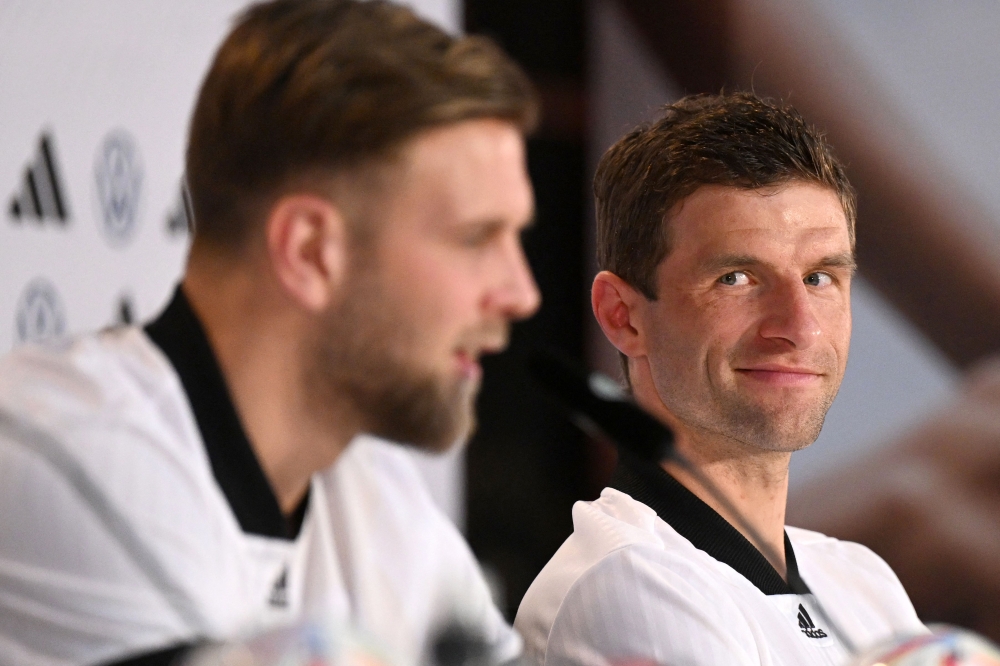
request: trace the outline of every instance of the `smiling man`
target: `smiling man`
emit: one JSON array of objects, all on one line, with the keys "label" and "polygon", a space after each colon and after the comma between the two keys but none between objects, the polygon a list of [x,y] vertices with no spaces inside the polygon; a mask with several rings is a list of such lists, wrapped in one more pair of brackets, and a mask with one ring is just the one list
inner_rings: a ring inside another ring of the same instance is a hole
[{"label": "smiling man", "polygon": [[515,622],[537,663],[547,666],[640,660],[673,665],[762,665],[843,664],[849,655],[822,622],[812,597],[795,595],[787,581],[801,574],[851,641],[862,647],[898,634],[925,631],[892,571],[868,549],[784,525],[790,455],[816,440],[845,371],[851,330],[850,288],[853,271],[855,200],[843,170],[823,140],[794,110],[744,94],[688,97],[668,107],[660,119],[625,136],[604,155],[596,174],[599,272],[591,290],[594,313],[607,337],[621,353],[624,372],[636,401],[674,429],[677,449],[725,493],[766,543],[754,543],[734,525],[738,523],[684,469],[622,457],[610,486],[597,501],[574,506],[574,531],[526,593]]},{"label": "smiling man", "polygon": [[248,7],[222,44],[202,86],[192,118],[185,172],[196,224],[184,278],[163,313],[147,326],[115,328],[48,347],[23,346],[0,362],[0,664],[82,665],[106,662],[165,664],[200,642],[238,638],[274,627],[309,621],[351,626],[376,640],[395,663],[418,664],[444,624],[459,620],[484,639],[497,661],[517,655],[521,642],[493,605],[483,576],[459,532],[435,506],[409,457],[392,444],[354,436],[365,432],[426,449],[444,450],[470,434],[482,355],[505,347],[510,323],[534,312],[540,301],[519,241],[534,212],[523,141],[538,112],[532,88],[519,68],[489,40],[448,35],[404,8],[375,0],[279,0]]}]

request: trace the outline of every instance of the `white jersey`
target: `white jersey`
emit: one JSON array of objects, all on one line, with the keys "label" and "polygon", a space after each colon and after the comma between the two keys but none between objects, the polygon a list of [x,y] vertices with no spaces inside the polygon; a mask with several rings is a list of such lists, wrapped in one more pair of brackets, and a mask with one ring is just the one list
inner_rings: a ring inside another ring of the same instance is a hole
[{"label": "white jersey", "polygon": [[786,529],[786,557],[790,576],[800,574],[816,596],[797,596],[755,547],[717,513],[658,466],[627,461],[620,465],[612,484],[629,492],[607,488],[596,502],[579,502],[573,507],[574,532],[545,567],[523,598],[514,624],[525,640],[527,656],[541,666],[599,665],[638,660],[673,666],[767,666],[842,665],[849,656],[816,613],[816,597],[858,648],[898,635],[926,632],[896,576],[881,559],[865,547],[792,527]]},{"label": "white jersey", "polygon": [[410,457],[397,446],[365,437],[354,441],[332,467],[314,476],[298,522],[285,520],[250,447],[201,328],[180,292],[163,316],[146,330],[124,327],[77,339],[60,348],[24,347],[0,361],[0,665],[89,665],[198,640],[232,638],[308,618],[349,625],[374,637],[399,664],[417,663],[437,629],[456,617],[481,632],[501,659],[517,656],[521,642],[492,603],[486,583],[464,539],[433,502]]}]

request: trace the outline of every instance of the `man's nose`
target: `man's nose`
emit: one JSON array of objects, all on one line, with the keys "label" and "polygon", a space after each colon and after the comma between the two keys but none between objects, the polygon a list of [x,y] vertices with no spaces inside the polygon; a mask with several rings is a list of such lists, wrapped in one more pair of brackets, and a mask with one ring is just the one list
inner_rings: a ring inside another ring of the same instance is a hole
[{"label": "man's nose", "polygon": [[502,281],[491,297],[494,301],[492,305],[501,311],[504,316],[511,320],[517,320],[527,318],[536,312],[541,302],[541,295],[533,276],[519,239],[517,239],[508,250],[504,268]]},{"label": "man's nose", "polygon": [[822,328],[807,286],[802,281],[789,280],[788,282],[775,286],[766,299],[766,312],[760,327],[760,336],[766,339],[785,341],[796,349],[806,349],[816,342],[822,334]]}]

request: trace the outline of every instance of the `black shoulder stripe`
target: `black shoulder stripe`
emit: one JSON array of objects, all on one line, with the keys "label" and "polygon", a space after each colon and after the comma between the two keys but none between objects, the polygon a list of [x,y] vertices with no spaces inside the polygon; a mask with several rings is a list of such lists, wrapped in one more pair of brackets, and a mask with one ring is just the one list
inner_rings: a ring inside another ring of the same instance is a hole
[{"label": "black shoulder stripe", "polygon": [[[794,594],[792,589],[757,548],[719,514],[658,465],[642,461],[623,455],[608,486],[627,494],[656,511],[657,515],[697,548],[734,569],[766,595]],[[791,543],[786,532],[784,540],[788,581],[799,579],[796,559]]]},{"label": "black shoulder stripe", "polygon": [[176,666],[198,645],[192,644],[181,644],[151,652],[135,654],[119,660],[103,663],[99,666]]}]

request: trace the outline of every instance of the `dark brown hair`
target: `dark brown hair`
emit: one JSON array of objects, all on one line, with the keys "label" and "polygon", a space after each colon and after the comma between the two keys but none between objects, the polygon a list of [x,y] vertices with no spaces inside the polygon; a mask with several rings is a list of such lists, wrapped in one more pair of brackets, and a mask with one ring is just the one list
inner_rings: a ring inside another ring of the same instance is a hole
[{"label": "dark brown hair", "polygon": [[538,111],[535,95],[526,75],[493,42],[481,37],[454,37],[414,15],[411,10],[378,0],[278,0],[251,6],[240,17],[219,50],[201,89],[192,118],[186,161],[186,180],[195,219],[195,239],[223,247],[239,247],[249,236],[255,214],[297,176],[329,175],[387,158],[406,141],[427,128],[474,118],[496,118],[510,121],[527,133],[534,125]]},{"label": "dark brown hair", "polygon": [[820,132],[806,123],[795,109],[744,92],[725,95],[692,95],[664,108],[663,116],[626,134],[602,156],[595,175],[594,190],[596,201],[598,266],[622,278],[650,299],[656,299],[655,270],[669,251],[668,212],[702,185],[714,184],[753,190],[796,180],[820,184],[834,190],[842,203],[853,245],[856,213],[855,195],[843,168]]},{"label": "dark brown hair", "polygon": [[[624,136],[603,155],[596,172],[594,185],[597,223],[597,255],[599,268],[616,274],[650,299],[656,300],[655,270],[670,250],[669,213],[675,206],[701,186],[713,184],[754,190],[791,181],[803,181],[827,186],[838,195],[846,217],[853,247],[856,212],[855,195],[839,162],[821,133],[807,123],[794,108],[746,93],[689,96],[667,106],[657,121],[641,126]],[[627,380],[626,357],[621,357]]]}]

